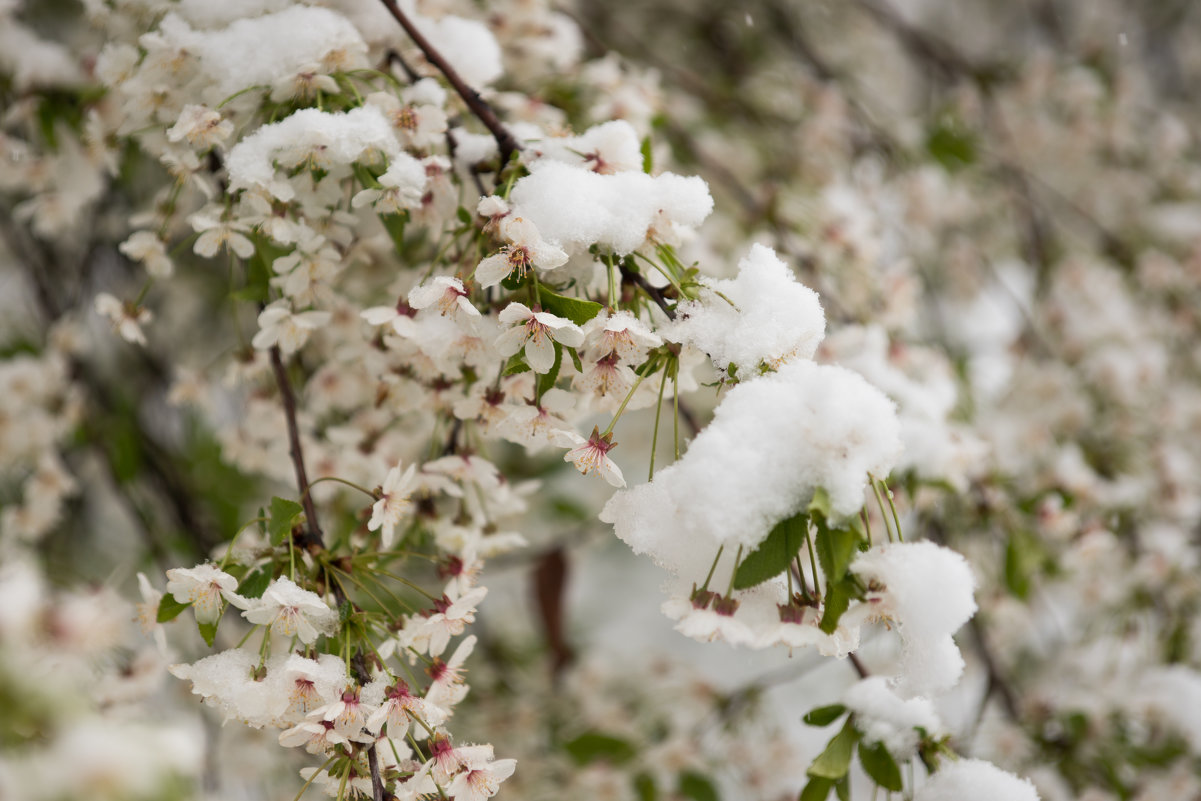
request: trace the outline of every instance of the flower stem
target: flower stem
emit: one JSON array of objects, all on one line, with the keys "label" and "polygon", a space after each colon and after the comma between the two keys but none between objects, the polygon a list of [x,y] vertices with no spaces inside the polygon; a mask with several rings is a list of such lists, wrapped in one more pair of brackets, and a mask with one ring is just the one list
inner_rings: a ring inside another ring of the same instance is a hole
[{"label": "flower stem", "polygon": [[342,478],[333,476],[326,476],[315,480],[310,483],[308,489],[310,492],[312,487],[323,482],[331,481],[343,484],[352,488],[356,489],[375,500],[379,500],[377,494],[358,484]]},{"label": "flower stem", "polygon": [[719,560],[724,550],[724,544],[720,545],[703,584],[701,588],[703,590],[708,590],[708,587],[714,573]]},{"label": "flower stem", "polygon": [[648,481],[653,480],[654,470],[657,448],[657,440],[662,409],[664,391],[668,375],[668,371],[665,367],[662,377],[659,391],[652,437],[652,447],[650,457],[648,476]]},{"label": "flower stem", "polygon": [[814,588],[814,593],[815,597],[820,597],[820,589],[818,579],[818,574],[817,565],[814,548],[810,531],[810,525],[806,522],[805,529],[805,534],[806,544],[810,559]]},{"label": "flower stem", "polygon": [[888,514],[876,480],[873,476],[869,476],[869,480],[879,508],[886,530],[889,542],[894,542],[894,537],[893,530],[888,518]]},{"label": "flower stem", "polygon": [[623,413],[629,401],[644,379],[645,375],[639,375],[619,407],[610,423],[601,436],[606,436],[610,434],[618,420]]},{"label": "flower stem", "polygon": [[730,597],[732,594],[736,573],[741,560],[741,555],[743,551],[743,546],[740,544],[738,548],[728,584],[726,595],[726,597]]}]

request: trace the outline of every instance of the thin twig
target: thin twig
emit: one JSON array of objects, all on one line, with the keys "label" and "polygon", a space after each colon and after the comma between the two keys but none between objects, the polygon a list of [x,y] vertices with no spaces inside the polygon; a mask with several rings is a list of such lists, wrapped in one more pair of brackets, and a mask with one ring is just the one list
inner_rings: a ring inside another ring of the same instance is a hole
[{"label": "thin twig", "polygon": [[641,273],[630,269],[623,263],[619,263],[619,269],[624,283],[631,283],[644,291],[664,312],[671,319],[675,319],[675,308],[670,306],[660,290],[652,286]]},{"label": "thin twig", "polygon": [[306,529],[303,535],[297,539],[294,534],[294,545],[310,549],[320,549],[324,547],[323,536],[319,526],[315,506],[309,486],[297,420],[296,402],[294,393],[278,346],[273,346],[270,350],[270,358],[277,385],[281,395],[287,424],[291,458],[306,518]]},{"label": "thin twig", "polygon": [[400,9],[394,0],[380,0],[383,4],[402,27],[426,57],[445,77],[471,111],[484,125],[496,140],[500,156],[499,169],[503,169],[514,152],[522,149],[520,145],[478,93],[464,82],[457,72],[415,26],[405,13]]}]

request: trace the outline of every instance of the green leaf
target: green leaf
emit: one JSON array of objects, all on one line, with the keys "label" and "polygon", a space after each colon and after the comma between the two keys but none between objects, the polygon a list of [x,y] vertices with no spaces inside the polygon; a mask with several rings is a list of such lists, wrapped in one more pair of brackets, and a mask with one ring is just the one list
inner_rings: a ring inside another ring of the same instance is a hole
[{"label": "green leaf", "polygon": [[830,500],[827,491],[820,487],[816,489],[808,507],[809,513],[815,517],[819,516],[828,521],[833,515],[831,508]]},{"label": "green leaf", "polygon": [[901,792],[903,788],[900,770],[894,758],[882,742],[869,745],[860,741],[858,750],[860,761],[867,775],[871,778],[880,786],[892,792]]},{"label": "green leaf", "polygon": [[827,585],[825,602],[821,621],[819,627],[825,633],[832,634],[837,627],[838,621],[849,606],[850,601],[856,594],[857,588],[853,581],[848,578],[838,582]]},{"label": "green leaf", "polygon": [[1022,600],[1027,599],[1031,588],[1032,577],[1038,570],[1043,560],[1043,555],[1037,538],[1029,532],[1019,529],[1012,533],[1006,547],[1004,570],[1005,585],[1013,595]]},{"label": "green leaf", "polygon": [[563,346],[556,341],[553,341],[554,353],[554,360],[548,373],[538,377],[538,384],[537,388],[539,398],[552,388],[553,388],[561,368],[562,360]]},{"label": "green leaf", "polygon": [[840,779],[847,774],[853,754],[854,745],[861,736],[848,719],[842,728],[828,744],[826,748],[813,762],[807,770],[807,775],[835,780]]},{"label": "green leaf", "polygon": [[926,149],[930,156],[947,170],[953,172],[970,165],[976,161],[977,150],[975,135],[958,120],[951,115],[943,115],[934,128],[929,131],[926,142]]},{"label": "green leaf", "polygon": [[651,776],[645,773],[639,773],[633,780],[634,787],[639,801],[657,801],[658,793],[654,780]]},{"label": "green leaf", "polygon": [[828,725],[846,713],[846,707],[841,704],[833,704],[812,709],[803,718],[803,722],[811,726],[823,727]]},{"label": "green leaf", "polygon": [[803,544],[808,518],[804,513],[800,513],[777,523],[762,544],[744,559],[738,567],[734,577],[734,588],[739,589],[749,588],[775,577],[788,568],[789,563],[796,555]]},{"label": "green leaf", "polygon": [[678,793],[684,797],[698,801],[720,801],[720,797],[712,781],[702,774],[690,771],[686,771],[680,775]]},{"label": "green leaf", "polygon": [[582,363],[577,351],[575,348],[567,348],[566,350],[570,355],[573,365],[577,372],[582,373],[583,371]]},{"label": "green leaf", "polygon": [[837,798],[841,801],[850,801],[850,784],[849,775],[843,777],[836,782],[834,786]]},{"label": "green leaf", "polygon": [[461,222],[469,226],[472,222],[472,216],[468,210],[462,206],[459,206],[456,211],[456,215]]},{"label": "green leaf", "polygon": [[404,247],[404,241],[405,227],[408,220],[408,212],[398,214],[382,214],[378,215],[380,220],[388,234],[394,245],[395,250],[399,254],[403,253]]},{"label": "green leaf", "polygon": [[601,304],[591,301],[559,295],[548,290],[543,286],[539,285],[538,294],[540,304],[545,311],[560,317],[565,318],[578,325],[583,325],[598,315],[603,308]]},{"label": "green leaf", "polygon": [[270,504],[268,530],[270,541],[273,546],[281,544],[286,536],[291,530],[297,517],[303,512],[303,508],[299,503],[278,497],[273,497]]},{"label": "green leaf", "polygon": [[515,292],[525,287],[528,282],[527,277],[519,276],[517,271],[513,271],[501,281],[501,287],[511,292]]},{"label": "green leaf", "polygon": [[585,765],[595,761],[604,761],[616,764],[627,762],[636,756],[636,750],[628,741],[598,732],[587,732],[564,744],[564,748],[578,764]]},{"label": "green leaf", "polygon": [[503,370],[503,376],[508,376],[523,373],[529,371],[531,367],[525,362],[521,352],[510,357]]},{"label": "green leaf", "polygon": [[166,623],[176,618],[185,609],[191,606],[191,602],[183,603],[176,600],[172,594],[163,594],[159,604],[155,620],[159,623]]},{"label": "green leaf", "polygon": [[214,643],[219,621],[209,623],[198,623],[199,632],[209,647],[212,647]]},{"label": "green leaf", "polygon": [[649,174],[653,174],[653,151],[651,138],[648,136],[642,140],[641,145],[642,165],[644,173]]},{"label": "green leaf", "polygon": [[809,781],[803,789],[798,797],[798,801],[825,801],[830,791],[834,787],[834,782],[830,779],[818,777],[811,777]]},{"label": "green leaf", "polygon": [[259,303],[267,303],[270,298],[269,293],[269,283],[272,273],[270,266],[277,256],[262,236],[258,234],[252,234],[252,238],[255,248],[255,253],[245,261],[246,284],[242,287],[231,292],[231,297],[235,300]]},{"label": "green leaf", "polygon": [[273,572],[268,565],[252,571],[243,579],[238,588],[238,594],[246,598],[261,598],[273,577]]},{"label": "green leaf", "polygon": [[356,178],[364,189],[371,189],[382,190],[383,187],[376,177],[365,165],[356,162],[352,164],[352,169]]},{"label": "green leaf", "polygon": [[850,528],[830,528],[824,518],[814,516],[817,531],[815,545],[819,562],[828,582],[836,583],[842,580],[845,576],[859,544],[859,538]]}]

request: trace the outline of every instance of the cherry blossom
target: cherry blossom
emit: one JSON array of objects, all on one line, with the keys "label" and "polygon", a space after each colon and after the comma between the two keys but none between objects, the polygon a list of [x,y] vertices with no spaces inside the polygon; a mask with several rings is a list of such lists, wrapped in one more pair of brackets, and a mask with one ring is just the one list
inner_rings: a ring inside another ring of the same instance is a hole
[{"label": "cherry blossom", "polygon": [[583,342],[583,331],[570,321],[547,312],[532,310],[518,302],[512,302],[498,316],[499,323],[512,326],[496,339],[496,348],[503,356],[511,356],[524,348],[527,362],[535,373],[543,374],[549,372],[554,362],[554,341],[568,347],[577,347]]},{"label": "cherry blossom", "polygon": [[222,598],[241,607],[245,602],[236,592],[239,583],[235,578],[211,564],[203,564],[193,568],[175,568],[167,571],[167,579],[166,592],[172,595],[179,603],[190,603],[199,623],[214,623],[220,616],[222,609]]},{"label": "cherry blossom", "polygon": [[564,460],[572,463],[584,475],[594,472],[602,477],[611,485],[619,488],[624,487],[626,483],[619,468],[607,454],[617,443],[612,442],[612,434],[601,435],[595,426],[591,435],[587,440],[574,431],[561,431],[552,436],[552,441],[561,447],[571,447],[564,456]]},{"label": "cherry blossom", "polygon": [[102,292],[96,296],[94,304],[96,312],[109,319],[114,329],[126,342],[145,346],[147,342],[141,326],[152,321],[153,313],[148,309],[119,300],[111,294]]},{"label": "cherry blossom", "polygon": [[410,504],[409,496],[416,484],[416,465],[410,464],[402,473],[400,463],[389,470],[381,490],[381,497],[373,505],[371,518],[368,524],[368,531],[380,531],[381,544],[384,549],[390,548],[395,539],[395,531]]},{"label": "cherry blossom", "polygon": [[567,260],[567,254],[560,248],[542,239],[533,223],[519,217],[509,217],[499,223],[500,233],[508,243],[499,252],[482,260],[475,271],[475,279],[483,288],[494,286],[510,275],[522,278],[531,269],[549,270],[562,266]]},{"label": "cherry blossom", "polygon": [[320,633],[331,634],[337,621],[337,612],[331,608],[315,593],[301,588],[285,576],[272,581],[261,598],[250,601],[242,613],[247,620],[257,625],[269,625],[272,631],[283,636],[297,636],[304,644],[312,644]]},{"label": "cherry blossom", "polygon": [[293,313],[287,301],[276,301],[261,312],[258,319],[260,329],[253,338],[252,345],[257,349],[264,350],[278,345],[283,354],[290,355],[304,346],[311,332],[325,326],[332,319],[329,311],[312,310]]}]

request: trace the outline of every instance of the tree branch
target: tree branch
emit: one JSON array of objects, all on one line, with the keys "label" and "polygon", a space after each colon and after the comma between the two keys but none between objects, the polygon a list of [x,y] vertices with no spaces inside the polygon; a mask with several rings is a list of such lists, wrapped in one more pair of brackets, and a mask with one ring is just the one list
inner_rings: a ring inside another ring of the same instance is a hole
[{"label": "tree branch", "polygon": [[380,0],[383,4],[402,27],[426,57],[446,78],[471,111],[485,126],[496,140],[500,155],[500,170],[506,165],[513,153],[522,149],[520,145],[498,118],[491,108],[476,91],[466,84],[456,71],[413,24],[406,14],[400,9],[394,0]]},{"label": "tree branch", "polygon": [[282,398],[287,424],[291,457],[300,495],[306,518],[306,531],[299,539],[293,534],[294,545],[311,549],[320,549],[324,547],[323,536],[320,529],[305,466],[301,441],[298,427],[295,396],[277,345],[270,348],[270,358],[276,382]]},{"label": "tree branch", "polygon": [[651,285],[641,273],[630,269],[623,263],[618,264],[623,283],[631,283],[644,291],[661,309],[670,319],[674,319],[676,314],[674,307],[669,306],[661,291]]}]

